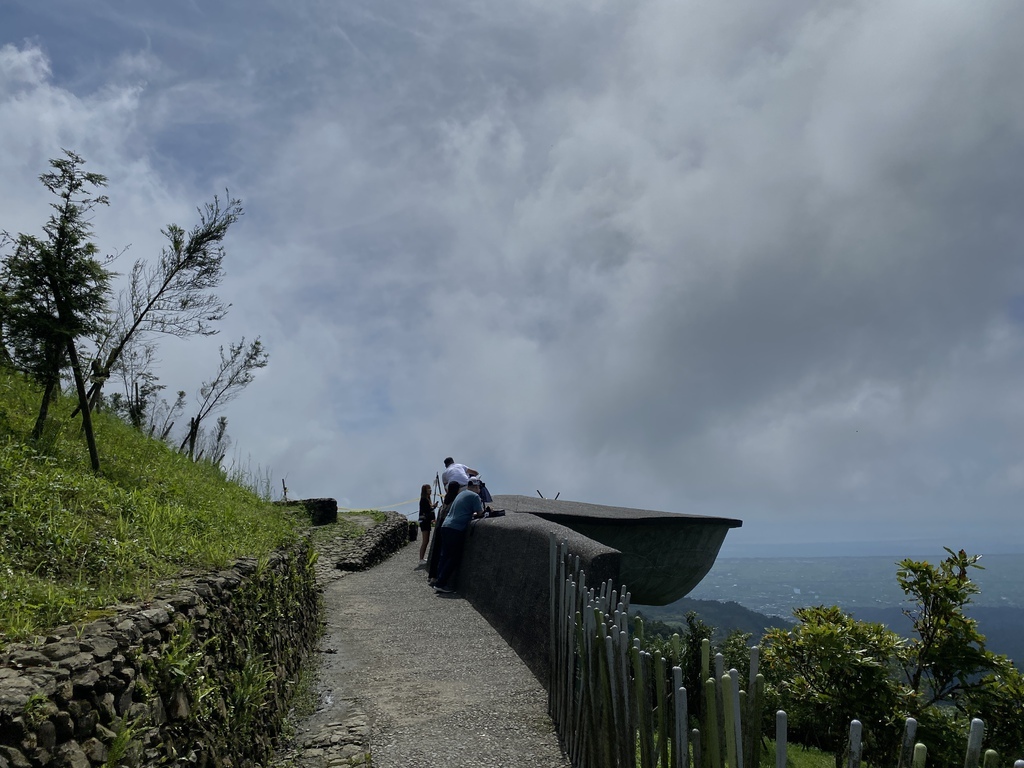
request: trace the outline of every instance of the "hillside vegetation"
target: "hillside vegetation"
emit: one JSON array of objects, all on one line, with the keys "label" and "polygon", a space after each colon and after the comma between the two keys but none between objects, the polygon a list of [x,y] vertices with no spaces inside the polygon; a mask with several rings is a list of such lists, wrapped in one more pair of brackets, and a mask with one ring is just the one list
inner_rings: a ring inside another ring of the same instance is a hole
[{"label": "hillside vegetation", "polygon": [[239,556],[259,556],[295,540],[301,526],[293,511],[272,504],[242,484],[230,481],[219,465],[193,460],[108,413],[93,413],[97,441],[103,446],[104,464],[98,475],[90,470],[90,458],[80,435],[81,419],[71,415],[76,402],[59,395],[53,403],[41,438],[29,441],[42,390],[21,375],[0,366],[0,644],[43,633],[50,627],[101,616],[104,606],[151,597],[160,581],[187,571],[221,568]]}]

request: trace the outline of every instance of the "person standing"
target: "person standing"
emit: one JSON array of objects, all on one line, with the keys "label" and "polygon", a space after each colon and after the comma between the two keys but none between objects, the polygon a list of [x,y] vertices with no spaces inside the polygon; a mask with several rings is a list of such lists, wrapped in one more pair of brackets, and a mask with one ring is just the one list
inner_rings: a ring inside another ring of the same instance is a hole
[{"label": "person standing", "polygon": [[481,484],[478,477],[472,475],[468,480],[468,488],[460,492],[452,504],[439,533],[441,546],[440,562],[436,584],[433,587],[436,592],[445,593],[454,592],[454,578],[461,562],[468,527],[471,520],[483,512],[483,503],[479,496]]},{"label": "person standing", "polygon": [[440,540],[440,531],[452,504],[460,492],[459,484],[453,481],[446,486],[446,492],[437,516],[438,535],[434,537],[434,542],[430,549],[430,554],[428,560],[428,585],[433,586],[436,582],[440,560],[441,545]]},{"label": "person standing", "polygon": [[424,484],[421,488],[421,495],[419,503],[419,526],[421,534],[421,540],[419,552],[419,561],[420,565],[426,564],[425,553],[431,537],[431,529],[435,518],[435,514],[434,510],[438,502],[432,502],[431,497],[431,484]]},{"label": "person standing", "polygon": [[478,476],[480,474],[474,469],[472,469],[463,464],[456,463],[452,457],[446,457],[444,460],[445,469],[442,473],[441,479],[444,487],[447,488],[450,482],[458,482],[460,488],[465,489],[469,482],[470,477]]}]

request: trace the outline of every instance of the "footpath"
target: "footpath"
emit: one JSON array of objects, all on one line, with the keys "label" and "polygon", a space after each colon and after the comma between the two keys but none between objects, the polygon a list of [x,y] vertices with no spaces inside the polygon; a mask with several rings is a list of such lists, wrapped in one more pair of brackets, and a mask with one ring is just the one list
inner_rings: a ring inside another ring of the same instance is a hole
[{"label": "footpath", "polygon": [[300,768],[338,768],[357,765],[384,768],[557,768],[567,766],[547,711],[547,692],[497,633],[460,594],[437,595],[426,584],[425,570],[418,565],[416,545],[411,544],[368,571],[343,573],[326,567],[319,572],[324,591],[326,629],[320,645],[316,712],[298,724],[293,746],[278,755],[278,765]]}]

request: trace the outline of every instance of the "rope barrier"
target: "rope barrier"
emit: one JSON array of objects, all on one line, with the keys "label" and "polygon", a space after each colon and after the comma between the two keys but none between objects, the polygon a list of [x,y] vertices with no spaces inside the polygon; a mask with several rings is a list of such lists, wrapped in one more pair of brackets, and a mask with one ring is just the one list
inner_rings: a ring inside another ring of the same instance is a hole
[{"label": "rope barrier", "polygon": [[338,509],[341,511],[355,511],[378,510],[390,509],[394,507],[397,507],[416,502],[419,500],[419,496],[412,499],[384,506],[367,506],[356,508],[347,508],[339,506]]}]

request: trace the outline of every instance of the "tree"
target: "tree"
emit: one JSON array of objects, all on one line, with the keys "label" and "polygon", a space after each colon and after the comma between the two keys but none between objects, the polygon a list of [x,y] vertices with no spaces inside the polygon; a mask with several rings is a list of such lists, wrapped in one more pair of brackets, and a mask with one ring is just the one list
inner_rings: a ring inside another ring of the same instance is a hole
[{"label": "tree", "polygon": [[968,556],[963,549],[956,553],[946,547],[948,556],[937,565],[906,559],[898,563],[897,580],[904,592],[914,599],[913,607],[902,612],[912,620],[915,636],[911,643],[903,668],[909,685],[921,698],[920,707],[925,708],[939,702],[951,703],[963,712],[963,702],[973,690],[987,685],[981,675],[1001,669],[1003,663],[999,657],[985,648],[985,637],[979,631],[976,620],[967,617],[963,611],[980,589],[968,576],[968,569],[982,569],[978,563],[980,556]]},{"label": "tree", "polygon": [[136,428],[142,430],[149,419],[150,413],[156,397],[165,387],[158,383],[158,378],[152,370],[155,360],[156,349],[152,343],[139,343],[132,341],[125,346],[115,366],[117,372],[122,383],[122,391],[114,393],[109,400],[110,409]]},{"label": "tree", "polygon": [[99,174],[82,172],[83,158],[65,149],[64,157],[49,161],[53,171],[41,175],[40,180],[59,201],[50,205],[56,212],[43,227],[44,238],[20,234],[14,240],[14,252],[6,259],[4,270],[3,326],[16,366],[32,375],[44,388],[39,414],[32,433],[33,439],[40,439],[46,422],[49,404],[58,387],[61,371],[70,365],[83,415],[83,426],[94,472],[99,470],[99,459],[88,409],[84,378],[78,356],[77,340],[99,330],[107,309],[110,274],[95,256],[99,249],[89,240],[92,230],[86,214],[96,206],[109,203],[106,196],[93,194],[88,188],[104,187],[107,179]]},{"label": "tree", "polygon": [[[772,630],[764,636],[764,670],[780,706],[789,714],[799,740],[833,752],[838,766],[850,720],[856,718],[865,725],[865,742],[880,749],[872,763],[893,759],[904,719],[911,715],[919,721],[918,738],[928,744],[930,758],[948,764],[961,757],[970,717],[999,720],[1008,712],[1021,712],[1024,682],[1006,657],[988,651],[976,622],[963,612],[979,589],[968,577],[980,558],[946,548],[947,556],[938,565],[906,559],[898,563],[897,581],[913,605],[903,612],[912,620],[914,636],[906,642],[882,625],[858,621],[834,606],[794,610],[798,623],[792,631]],[[1007,745],[1024,731],[1000,724],[994,732]]]},{"label": "tree", "polygon": [[832,753],[839,767],[851,720],[859,719],[865,727],[865,744],[876,747],[881,753],[870,762],[880,763],[899,743],[898,725],[907,714],[910,692],[894,675],[894,664],[905,651],[904,641],[897,635],[880,624],[858,621],[836,607],[817,606],[797,609],[793,613],[798,622],[791,631],[771,628],[764,637],[763,668],[777,706],[787,712],[794,740]]},{"label": "tree", "polygon": [[244,337],[238,344],[230,344],[227,352],[220,346],[220,365],[214,377],[201,385],[199,392],[199,406],[195,415],[190,420],[188,430],[178,449],[194,458],[201,425],[208,416],[234,399],[255,377],[255,371],[267,365],[269,357],[263,348],[259,337],[247,346]]},{"label": "tree", "polygon": [[89,392],[90,407],[94,409],[99,401],[103,385],[131,345],[146,334],[165,334],[182,338],[195,335],[212,335],[218,332],[209,325],[223,318],[228,308],[211,290],[219,285],[223,277],[222,263],[225,253],[222,243],[231,225],[243,215],[241,201],[228,196],[226,206],[215,195],[213,202],[198,210],[201,221],[186,234],[180,226],[172,224],[162,231],[170,243],[162,250],[157,265],[149,265],[139,259],[133,264],[127,287],[120,293],[113,321],[99,340],[94,367],[94,380]]}]

